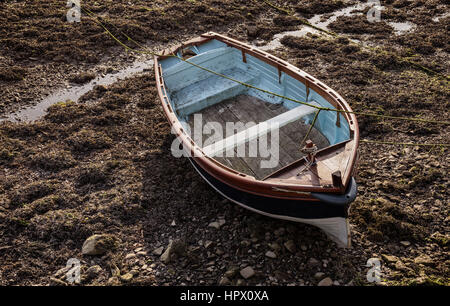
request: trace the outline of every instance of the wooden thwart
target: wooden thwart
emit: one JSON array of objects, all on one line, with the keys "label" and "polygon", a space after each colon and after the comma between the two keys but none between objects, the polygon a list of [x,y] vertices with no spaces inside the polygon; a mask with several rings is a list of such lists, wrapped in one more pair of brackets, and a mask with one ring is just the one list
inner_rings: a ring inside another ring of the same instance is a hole
[{"label": "wooden thwart", "polygon": [[[203,152],[207,155],[212,157],[216,155],[217,153],[230,150],[240,145],[263,136],[276,129],[278,129],[307,115],[314,113],[317,109],[306,105],[302,105],[295,108],[270,119],[253,126],[245,130],[223,139],[203,148]],[[317,106],[321,106],[316,103],[311,103]]]}]

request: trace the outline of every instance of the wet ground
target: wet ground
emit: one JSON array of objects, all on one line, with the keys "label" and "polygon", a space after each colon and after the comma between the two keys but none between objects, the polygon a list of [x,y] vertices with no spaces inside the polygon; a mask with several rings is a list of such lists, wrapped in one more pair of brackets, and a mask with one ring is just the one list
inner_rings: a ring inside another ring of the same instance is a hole
[{"label": "wet ground", "polygon": [[[170,148],[173,138],[157,98],[150,56],[124,52],[91,18],[83,16],[80,24],[68,24],[65,19],[67,8],[58,1],[17,1],[0,3],[0,39],[4,47],[0,52],[0,114],[4,119],[0,127],[0,285],[65,284],[64,266],[69,258],[82,260],[82,284],[156,284],[315,285],[329,276],[336,285],[366,285],[367,259],[381,258],[383,284],[449,284],[448,149],[443,147],[395,146],[361,144],[358,177],[359,195],[350,212],[353,247],[341,250],[314,227],[266,218],[242,209],[222,198],[203,181],[187,160],[171,157]],[[369,23],[366,17],[368,7],[355,1],[278,1],[277,5],[290,8],[296,18],[268,7],[263,1],[161,1],[105,2],[88,5],[89,9],[111,22],[134,39],[156,50],[211,30],[229,35],[262,47],[322,80],[343,95],[356,111],[374,111],[389,115],[444,120],[448,118],[449,87],[444,75],[449,74],[448,1],[382,1],[381,22]],[[361,139],[423,143],[450,143],[448,126],[383,120],[359,116]],[[109,234],[119,242],[103,256],[88,256],[81,253],[83,242],[92,234]],[[169,240],[176,240],[182,249],[169,263],[162,262],[159,255],[169,244]],[[297,17],[337,33],[337,37],[306,29]],[[256,272],[246,280],[238,272],[248,265]],[[412,65],[411,60],[438,73],[430,74]]]}]

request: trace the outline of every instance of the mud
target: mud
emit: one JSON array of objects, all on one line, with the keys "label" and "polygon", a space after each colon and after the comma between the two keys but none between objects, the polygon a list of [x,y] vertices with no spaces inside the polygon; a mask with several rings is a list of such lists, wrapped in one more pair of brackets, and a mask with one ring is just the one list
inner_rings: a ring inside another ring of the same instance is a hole
[{"label": "mud", "polygon": [[[82,285],[217,285],[225,275],[232,285],[318,285],[317,272],[322,272],[340,285],[367,285],[365,263],[372,257],[381,258],[383,285],[449,285],[448,225],[448,149],[441,147],[390,146],[361,144],[357,178],[360,193],[351,208],[352,249],[340,249],[315,227],[267,218],[245,210],[223,199],[194,171],[188,160],[174,158],[170,153],[173,136],[158,101],[152,68],[137,71],[104,84],[95,81],[133,63],[140,58],[125,53],[85,16],[81,24],[69,26],[64,20],[65,8],[53,1],[0,2],[1,37],[7,48],[0,50],[0,84],[3,98],[2,113],[38,102],[45,93],[57,87],[87,88],[69,97],[55,98],[42,119],[32,123],[3,121],[0,127],[0,285],[66,285],[63,269],[70,258],[79,258],[82,264]],[[449,89],[446,80],[423,72],[398,59],[406,56],[443,74],[449,71],[448,41],[444,39],[449,18],[442,15],[449,8],[445,1],[387,1],[382,16],[384,29],[391,22],[409,22],[417,26],[402,34],[369,29],[358,14],[337,17],[334,23],[340,39],[310,33],[303,37],[280,36],[281,47],[271,52],[322,80],[340,93],[356,111],[370,111],[397,116],[408,116],[439,120],[448,118]],[[299,30],[296,21],[259,3],[236,1],[169,1],[128,3],[117,1],[89,7],[95,12],[112,20],[134,38],[156,48],[210,30],[265,45],[279,33]],[[358,116],[362,139],[428,143],[450,143],[447,126],[385,120]],[[356,3],[349,1],[278,1],[308,19],[315,14],[327,14]],[[107,234],[121,242],[101,256],[83,256],[81,250],[84,240],[94,234]],[[187,250],[165,265],[153,250],[168,245],[170,240],[184,241]],[[245,281],[237,272],[249,264],[257,273]],[[80,78],[81,85],[70,83],[70,78],[81,76],[83,72],[96,74],[96,79]],[[376,52],[352,43],[351,38],[390,52]],[[253,28],[275,29],[266,35],[264,31],[248,36]],[[218,229],[208,225],[222,219],[226,222]],[[264,256],[269,249],[277,255],[275,259]],[[284,246],[289,242],[295,246],[292,252]]]}]

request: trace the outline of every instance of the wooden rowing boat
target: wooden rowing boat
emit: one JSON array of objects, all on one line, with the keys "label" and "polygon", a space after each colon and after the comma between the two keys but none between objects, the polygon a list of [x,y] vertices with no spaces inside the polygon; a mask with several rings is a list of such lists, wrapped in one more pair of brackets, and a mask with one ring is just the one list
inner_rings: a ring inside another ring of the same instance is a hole
[{"label": "wooden rowing boat", "polygon": [[336,92],[320,81],[301,70],[278,58],[249,45],[213,32],[209,32],[155,56],[155,72],[158,91],[164,112],[178,141],[172,148],[175,156],[179,156],[180,146],[195,168],[205,180],[223,196],[248,209],[272,217],[315,225],[341,246],[350,246],[350,233],[347,220],[350,203],[356,198],[356,184],[353,177],[356,167],[359,132],[356,118],[347,102]]}]

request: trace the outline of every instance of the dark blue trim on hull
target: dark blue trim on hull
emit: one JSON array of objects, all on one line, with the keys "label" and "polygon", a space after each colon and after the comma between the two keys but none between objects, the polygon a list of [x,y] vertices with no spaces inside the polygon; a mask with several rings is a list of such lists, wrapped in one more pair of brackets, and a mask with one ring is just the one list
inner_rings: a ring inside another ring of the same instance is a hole
[{"label": "dark blue trim on hull", "polygon": [[197,164],[194,159],[189,158],[196,169],[204,178],[207,182],[228,198],[236,202],[259,211],[269,214],[296,218],[311,219],[315,219],[339,217],[348,218],[348,213],[349,203],[329,203],[322,201],[306,201],[283,199],[278,199],[251,194],[234,188],[218,180],[212,176]]}]

